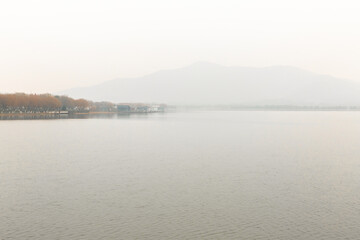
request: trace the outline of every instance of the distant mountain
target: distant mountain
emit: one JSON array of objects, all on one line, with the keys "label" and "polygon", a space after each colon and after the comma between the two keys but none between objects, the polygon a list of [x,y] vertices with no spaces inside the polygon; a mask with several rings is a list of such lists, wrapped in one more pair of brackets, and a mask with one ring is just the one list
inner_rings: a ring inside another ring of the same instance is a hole
[{"label": "distant mountain", "polygon": [[279,66],[259,68],[247,67],[227,67],[205,62],[199,62],[183,68],[160,71],[152,74],[137,78],[114,79],[95,86],[71,89],[57,93],[76,98],[84,98],[97,101],[128,102],[153,102],[184,105],[212,105],[217,104],[238,105],[242,104],[251,105],[353,105],[360,104],[360,84],[346,80],[318,74],[292,67],[284,66]]}]

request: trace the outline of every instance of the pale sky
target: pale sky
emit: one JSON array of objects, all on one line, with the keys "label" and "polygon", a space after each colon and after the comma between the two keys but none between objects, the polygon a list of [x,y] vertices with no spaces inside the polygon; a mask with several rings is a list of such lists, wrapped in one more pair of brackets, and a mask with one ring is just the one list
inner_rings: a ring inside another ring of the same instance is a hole
[{"label": "pale sky", "polygon": [[2,0],[0,6],[0,92],[54,92],[69,88],[92,85],[120,77],[136,77],[163,69],[177,68],[199,61],[207,61],[228,66],[248,66],[259,67],[277,65],[290,65],[318,73],[331,75],[360,82],[360,5],[359,1],[304,0],[300,1],[278,0],[181,0],[177,1],[165,0],[139,0],[117,1],[103,0],[94,1],[86,0],[55,1],[43,0]]}]

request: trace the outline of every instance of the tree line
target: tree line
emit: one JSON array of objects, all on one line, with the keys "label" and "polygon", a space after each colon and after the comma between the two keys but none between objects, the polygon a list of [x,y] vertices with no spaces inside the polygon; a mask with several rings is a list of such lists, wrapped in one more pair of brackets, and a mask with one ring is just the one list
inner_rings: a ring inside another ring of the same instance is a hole
[{"label": "tree line", "polygon": [[50,94],[34,94],[17,93],[13,94],[0,94],[0,113],[38,113],[60,111],[78,112],[95,111],[112,111],[114,108],[114,104],[107,102],[93,102],[83,99],[75,99],[65,96],[54,96]]}]

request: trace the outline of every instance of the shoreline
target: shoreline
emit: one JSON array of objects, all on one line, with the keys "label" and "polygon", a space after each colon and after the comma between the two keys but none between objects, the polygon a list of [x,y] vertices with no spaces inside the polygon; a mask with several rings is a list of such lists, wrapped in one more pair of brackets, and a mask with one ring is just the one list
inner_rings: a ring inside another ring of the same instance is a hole
[{"label": "shoreline", "polygon": [[116,114],[116,112],[91,112],[87,113],[51,113],[0,113],[0,116],[65,116],[78,115],[82,115],[99,114]]},{"label": "shoreline", "polygon": [[159,112],[90,112],[80,113],[82,112],[74,113],[51,113],[47,112],[49,113],[0,113],[0,117],[4,116],[5,117],[9,117],[16,116],[20,117],[25,116],[66,116],[83,115],[87,115],[106,114],[138,114],[157,113],[161,113]]}]

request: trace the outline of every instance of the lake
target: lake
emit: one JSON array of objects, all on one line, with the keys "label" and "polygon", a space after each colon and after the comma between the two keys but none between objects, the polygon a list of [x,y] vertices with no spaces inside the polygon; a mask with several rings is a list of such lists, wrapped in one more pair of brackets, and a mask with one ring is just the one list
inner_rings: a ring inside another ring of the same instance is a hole
[{"label": "lake", "polygon": [[114,116],[86,119],[26,120],[0,120],[0,239],[360,239],[360,112],[266,111],[197,111],[173,113]]}]

